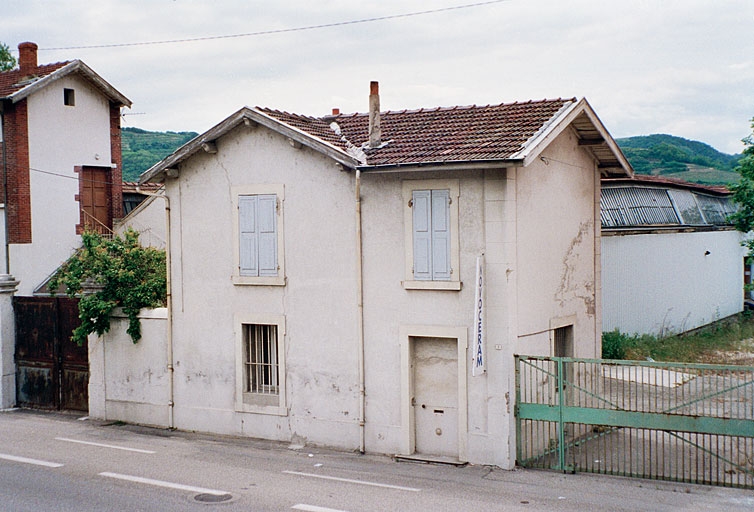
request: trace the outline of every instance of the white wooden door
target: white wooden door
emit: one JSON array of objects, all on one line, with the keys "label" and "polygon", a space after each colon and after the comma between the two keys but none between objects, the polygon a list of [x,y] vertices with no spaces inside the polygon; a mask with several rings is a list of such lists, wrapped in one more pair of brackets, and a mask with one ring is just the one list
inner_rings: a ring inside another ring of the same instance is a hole
[{"label": "white wooden door", "polygon": [[415,423],[415,452],[419,454],[455,457],[459,456],[458,441],[458,354],[457,340],[450,338],[439,338],[412,337],[411,359],[413,391],[412,402]]}]

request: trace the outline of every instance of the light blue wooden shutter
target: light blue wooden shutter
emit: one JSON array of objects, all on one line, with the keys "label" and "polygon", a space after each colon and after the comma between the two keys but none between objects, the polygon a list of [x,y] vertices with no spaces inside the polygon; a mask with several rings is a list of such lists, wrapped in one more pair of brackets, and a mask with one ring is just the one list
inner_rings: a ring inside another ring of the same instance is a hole
[{"label": "light blue wooden shutter", "polygon": [[432,190],[431,195],[432,202],[431,208],[432,252],[432,280],[450,280],[451,276],[450,255],[450,239],[449,190]]},{"label": "light blue wooden shutter", "polygon": [[277,198],[275,194],[269,195],[258,195],[258,202],[259,264],[259,276],[277,276],[278,272],[277,253]]},{"label": "light blue wooden shutter", "polygon": [[243,276],[259,276],[258,248],[257,215],[257,196],[239,196],[238,200],[239,220],[239,274]]},{"label": "light blue wooden shutter", "polygon": [[431,191],[427,190],[414,190],[412,193],[413,235],[413,275],[415,280],[432,280],[432,266],[431,257],[432,253],[431,228]]}]

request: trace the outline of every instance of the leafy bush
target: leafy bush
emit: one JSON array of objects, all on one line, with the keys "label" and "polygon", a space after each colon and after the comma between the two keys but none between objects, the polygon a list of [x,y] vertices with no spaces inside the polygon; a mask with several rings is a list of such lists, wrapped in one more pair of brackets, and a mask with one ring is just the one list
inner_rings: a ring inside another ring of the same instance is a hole
[{"label": "leafy bush", "polygon": [[[140,246],[137,232],[130,229],[121,237],[116,236],[109,240],[98,233],[87,232],[82,235],[83,246],[62,266],[48,284],[52,291],[64,285],[67,296],[80,296],[79,309],[80,326],[74,330],[72,338],[80,346],[91,332],[101,335],[109,331],[112,310],[120,306],[130,321],[127,331],[135,344],[141,337],[141,327],[138,315],[140,309],[165,305],[167,295],[165,251]],[[94,283],[98,289],[94,294],[84,294],[84,289],[90,283]]]},{"label": "leafy bush", "polygon": [[609,332],[604,332],[602,336],[602,358],[607,359],[627,359],[626,346],[628,343],[628,337],[620,332],[617,329]]}]

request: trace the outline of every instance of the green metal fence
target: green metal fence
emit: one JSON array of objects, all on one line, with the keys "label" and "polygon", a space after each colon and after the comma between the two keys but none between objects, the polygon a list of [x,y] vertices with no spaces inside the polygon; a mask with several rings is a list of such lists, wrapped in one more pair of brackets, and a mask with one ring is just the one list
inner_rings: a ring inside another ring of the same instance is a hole
[{"label": "green metal fence", "polygon": [[754,367],[566,358],[531,356],[516,356],[516,397],[517,463],[524,467],[579,471],[706,484],[754,488]]}]

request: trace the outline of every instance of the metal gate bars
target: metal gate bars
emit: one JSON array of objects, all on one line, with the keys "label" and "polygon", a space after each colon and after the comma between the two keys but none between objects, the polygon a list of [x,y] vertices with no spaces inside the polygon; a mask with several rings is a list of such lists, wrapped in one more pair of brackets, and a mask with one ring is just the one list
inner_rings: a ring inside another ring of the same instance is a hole
[{"label": "metal gate bars", "polygon": [[754,488],[754,367],[525,356],[516,356],[516,405],[517,463],[524,467],[578,471],[716,485]]}]

